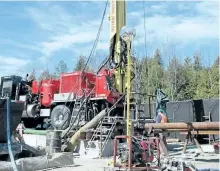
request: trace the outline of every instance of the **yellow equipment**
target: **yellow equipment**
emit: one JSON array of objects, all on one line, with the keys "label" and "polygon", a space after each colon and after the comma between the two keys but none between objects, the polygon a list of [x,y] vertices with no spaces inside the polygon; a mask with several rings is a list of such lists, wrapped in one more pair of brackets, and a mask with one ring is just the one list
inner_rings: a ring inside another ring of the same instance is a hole
[{"label": "yellow equipment", "polygon": [[121,50],[120,32],[122,28],[126,25],[126,12],[125,1],[123,0],[117,1],[119,0],[111,0],[110,3],[110,40],[113,45],[112,62],[114,62],[116,66],[114,71],[116,88],[120,93],[125,93],[124,79],[125,69],[124,64],[121,63],[122,59],[121,56],[122,48]]},{"label": "yellow equipment", "polygon": [[127,100],[126,104],[127,106],[126,111],[127,119],[127,135],[129,136],[131,135],[130,130],[131,130],[130,113],[130,109],[131,87],[131,75],[132,69],[131,71],[132,66],[131,53],[131,41],[134,35],[132,35],[133,33],[125,30],[125,34],[124,32],[121,36],[121,33],[125,27],[126,23],[126,5],[125,0],[111,0],[110,3],[110,40],[112,45],[113,43],[113,50],[112,55],[110,51],[110,53],[112,57],[112,61],[115,65],[114,70],[115,81],[114,79],[116,89],[122,94],[127,94]]}]

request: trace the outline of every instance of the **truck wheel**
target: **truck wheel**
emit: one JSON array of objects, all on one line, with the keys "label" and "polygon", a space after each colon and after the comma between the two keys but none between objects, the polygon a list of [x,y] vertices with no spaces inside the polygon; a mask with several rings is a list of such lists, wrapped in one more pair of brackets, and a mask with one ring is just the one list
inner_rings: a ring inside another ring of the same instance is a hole
[{"label": "truck wheel", "polygon": [[70,109],[67,106],[63,105],[59,105],[55,107],[54,108],[51,113],[51,124],[54,129],[63,130],[64,130],[69,126],[71,115]]}]

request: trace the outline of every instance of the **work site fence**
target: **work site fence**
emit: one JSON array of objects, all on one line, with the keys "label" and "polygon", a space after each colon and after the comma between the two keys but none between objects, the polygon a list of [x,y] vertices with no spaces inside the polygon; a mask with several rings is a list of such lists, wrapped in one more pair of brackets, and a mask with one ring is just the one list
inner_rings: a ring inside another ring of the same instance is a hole
[{"label": "work site fence", "polygon": [[[210,112],[212,119],[212,121],[219,122],[219,99],[199,99],[201,100],[196,100],[178,101],[168,102],[167,105],[167,111],[169,122],[208,122],[207,120]],[[139,118],[154,118],[155,116],[155,110],[156,106],[154,102],[149,105],[150,104],[141,104],[140,108],[145,112],[139,112]],[[170,133],[170,137],[173,138],[180,138],[178,139],[183,140],[185,139],[185,135],[181,135],[181,134],[177,132],[175,133]],[[209,136],[207,135],[203,135],[198,137],[199,141],[201,142],[206,138]],[[220,137],[217,135],[215,135],[215,138],[217,139]],[[207,116],[206,118],[203,116]]]}]

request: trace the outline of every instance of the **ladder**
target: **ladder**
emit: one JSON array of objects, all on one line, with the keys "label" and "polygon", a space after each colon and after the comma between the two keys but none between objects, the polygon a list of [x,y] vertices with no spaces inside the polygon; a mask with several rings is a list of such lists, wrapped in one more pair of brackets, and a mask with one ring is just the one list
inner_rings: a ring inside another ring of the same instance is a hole
[{"label": "ladder", "polygon": [[74,111],[76,113],[80,112],[79,109],[81,105],[83,100],[85,99],[82,97],[78,98],[80,97],[76,97],[74,104],[72,113],[71,114],[70,125],[73,125],[75,121],[76,122],[78,120],[80,120],[80,114],[77,119],[76,116],[75,118]]},{"label": "ladder", "polygon": [[[206,123],[207,122],[212,122],[212,118],[211,113],[210,111],[207,116],[203,116]],[[208,139],[209,140],[209,144],[211,144],[211,136],[209,133],[209,138],[205,138],[203,139]],[[215,142],[215,135],[212,135],[213,137],[212,141]]]},{"label": "ladder", "polygon": [[[85,102],[84,101],[89,99],[91,96],[91,91],[90,94],[87,96],[85,96],[85,92],[82,93],[84,94],[80,97],[77,96],[74,103],[72,114],[71,113],[70,125],[72,125],[75,123],[73,122],[79,121],[83,119],[79,113],[79,116],[77,116],[77,119],[73,113],[74,112],[78,113],[79,112],[82,110],[80,109],[81,105]],[[85,118],[85,115],[84,116]]]},{"label": "ladder", "polygon": [[[111,137],[113,131],[114,131],[116,124],[124,117],[120,117],[114,116],[116,117],[110,117],[106,116],[98,123],[97,127],[94,132],[91,138],[88,143],[87,147],[86,148],[86,152],[84,153],[87,153],[87,151],[95,148],[91,148],[92,144],[96,142],[97,139],[100,140],[101,143],[99,144],[101,145],[99,149],[100,155],[101,157],[101,155],[104,150],[107,143]],[[107,134],[102,135],[104,130],[105,132],[106,130]],[[102,127],[105,126],[104,128]]]}]

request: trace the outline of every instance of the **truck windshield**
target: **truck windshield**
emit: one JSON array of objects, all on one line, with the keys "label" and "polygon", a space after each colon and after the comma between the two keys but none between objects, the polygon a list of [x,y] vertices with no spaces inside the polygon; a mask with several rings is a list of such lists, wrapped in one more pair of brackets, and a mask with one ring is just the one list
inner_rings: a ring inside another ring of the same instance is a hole
[{"label": "truck windshield", "polygon": [[13,89],[12,84],[13,86],[12,80],[4,80],[2,87],[1,97],[2,95],[2,97],[6,96],[10,96],[11,95],[12,87]]}]

